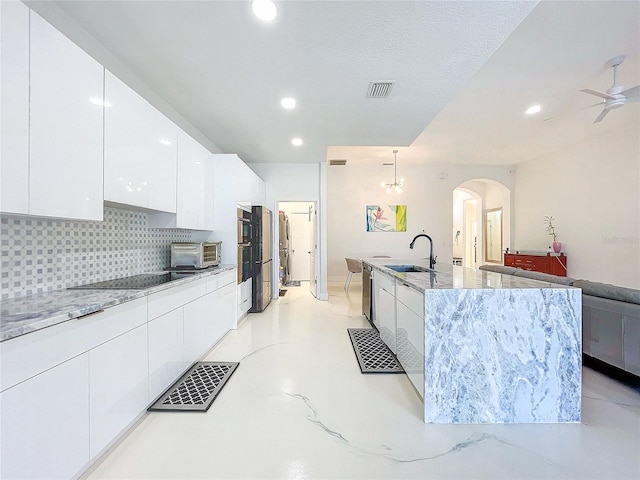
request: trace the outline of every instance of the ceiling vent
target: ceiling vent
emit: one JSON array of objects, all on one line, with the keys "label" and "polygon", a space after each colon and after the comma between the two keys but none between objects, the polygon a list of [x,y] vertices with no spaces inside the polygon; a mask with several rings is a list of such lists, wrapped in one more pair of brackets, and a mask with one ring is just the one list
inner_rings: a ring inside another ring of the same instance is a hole
[{"label": "ceiling vent", "polygon": [[329,162],[331,166],[345,166],[347,162],[347,160],[345,159],[333,159]]},{"label": "ceiling vent", "polygon": [[369,98],[387,98],[389,95],[396,81],[378,81],[376,82],[370,82],[366,97]]}]

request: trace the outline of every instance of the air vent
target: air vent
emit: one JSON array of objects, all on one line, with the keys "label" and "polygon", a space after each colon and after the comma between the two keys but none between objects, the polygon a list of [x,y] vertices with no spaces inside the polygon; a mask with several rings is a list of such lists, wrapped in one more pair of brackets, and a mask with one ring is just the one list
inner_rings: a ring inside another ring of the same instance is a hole
[{"label": "air vent", "polygon": [[347,160],[345,159],[333,159],[328,163],[332,166],[345,166],[347,162]]},{"label": "air vent", "polygon": [[378,81],[376,82],[370,82],[366,97],[369,98],[384,98],[388,97],[396,81]]}]

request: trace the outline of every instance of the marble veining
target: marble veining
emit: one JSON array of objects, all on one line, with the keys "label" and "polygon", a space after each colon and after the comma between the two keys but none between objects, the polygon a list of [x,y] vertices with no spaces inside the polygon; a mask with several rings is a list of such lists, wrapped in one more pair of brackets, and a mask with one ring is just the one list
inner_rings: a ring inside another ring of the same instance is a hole
[{"label": "marble veining", "polygon": [[3,301],[0,311],[0,342],[4,341],[89,314],[164,290],[236,268],[235,265],[222,265],[217,268],[204,271],[164,284],[141,290],[59,290],[22,297]]},{"label": "marble veining", "polygon": [[312,405],[311,400],[307,397],[301,394],[297,394],[285,393],[289,396],[303,401],[307,407],[311,410],[312,414],[306,417],[308,420],[315,425],[319,426],[323,430],[330,435],[337,438],[342,441],[348,443],[350,442],[342,434],[327,427],[323,422],[318,419],[318,413]]},{"label": "marble veining", "polygon": [[436,423],[521,423],[580,422],[581,360],[581,295],[578,289],[548,289],[495,290],[487,294],[480,294],[475,290],[454,290],[425,293],[425,387],[424,395],[425,421]]},{"label": "marble veining", "polygon": [[511,442],[505,438],[491,433],[483,432],[472,432],[468,437],[437,453],[419,455],[396,452],[393,447],[386,444],[379,444],[383,451],[376,451],[348,440],[343,434],[328,427],[319,418],[319,413],[308,396],[298,393],[285,393],[287,396],[302,401],[311,413],[305,418],[313,424],[320,427],[323,431],[333,437],[350,450],[361,455],[367,455],[378,458],[382,457],[399,464],[406,464],[431,461],[459,453],[465,450],[476,448],[481,444],[488,441],[512,448],[522,450],[529,456],[535,457],[542,462],[557,468],[563,469],[562,465],[545,456]]}]

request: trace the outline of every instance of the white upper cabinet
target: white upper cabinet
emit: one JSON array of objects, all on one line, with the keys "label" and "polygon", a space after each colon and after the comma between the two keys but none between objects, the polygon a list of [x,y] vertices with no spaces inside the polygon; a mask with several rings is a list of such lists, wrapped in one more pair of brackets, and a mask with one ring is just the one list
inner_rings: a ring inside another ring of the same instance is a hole
[{"label": "white upper cabinet", "polygon": [[0,55],[1,63],[0,96],[1,100],[0,179],[0,211],[27,215],[29,196],[28,184],[29,164],[28,152],[29,144],[29,9],[21,2],[1,1],[0,6]]},{"label": "white upper cabinet", "polygon": [[104,193],[105,201],[164,212],[176,213],[177,137],[178,127],[138,94],[107,70],[105,76],[105,98]]},{"label": "white upper cabinet", "polygon": [[249,203],[253,206],[264,206],[266,198],[264,181],[245,163],[238,157],[237,160],[237,168],[236,170],[238,202],[241,203]]},{"label": "white upper cabinet", "polygon": [[177,196],[177,227],[201,230],[213,230],[213,175],[212,154],[194,139],[184,132],[180,131],[178,137],[178,173]]},{"label": "white upper cabinet", "polygon": [[32,11],[31,15],[30,60],[30,147],[29,193],[30,197],[29,213],[34,215],[93,220],[102,220],[103,204],[103,122],[104,68],[85,52]]},{"label": "white upper cabinet", "polygon": [[149,226],[157,228],[177,228],[212,231],[214,227],[213,222],[213,191],[214,185],[213,174],[213,155],[198,142],[182,130],[178,130],[177,149],[177,179],[176,214],[155,214],[149,215]]}]

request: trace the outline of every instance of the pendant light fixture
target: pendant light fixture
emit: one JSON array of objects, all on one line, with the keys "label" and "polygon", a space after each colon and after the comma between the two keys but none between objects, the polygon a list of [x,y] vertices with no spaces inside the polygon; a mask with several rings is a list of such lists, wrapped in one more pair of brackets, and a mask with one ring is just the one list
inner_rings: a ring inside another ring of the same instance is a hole
[{"label": "pendant light fixture", "polygon": [[393,150],[394,158],[394,179],[393,183],[382,182],[381,186],[386,189],[387,193],[391,193],[392,190],[394,190],[398,193],[402,193],[403,182],[406,181],[402,177],[398,183],[397,176],[397,156],[398,150]]}]

